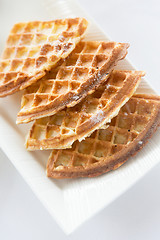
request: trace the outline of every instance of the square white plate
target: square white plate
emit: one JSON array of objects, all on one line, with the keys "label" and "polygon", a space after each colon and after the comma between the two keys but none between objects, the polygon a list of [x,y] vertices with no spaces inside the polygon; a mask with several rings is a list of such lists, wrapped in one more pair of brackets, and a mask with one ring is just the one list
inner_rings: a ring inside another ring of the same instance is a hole
[{"label": "square white plate", "polygon": [[[44,205],[66,233],[70,233],[75,230],[78,226],[91,217],[96,213],[108,205],[130,187],[160,161],[160,140],[159,129],[157,132],[149,142],[149,144],[135,157],[131,159],[119,169],[96,178],[88,179],[60,180],[55,180],[47,178],[45,172],[45,168],[50,151],[45,151],[27,152],[24,146],[25,136],[28,131],[31,124],[18,126],[15,123],[16,119],[16,115],[20,107],[21,92],[14,95],[0,100],[0,130],[1,134],[0,141],[0,147],[8,157],[39,199]],[[74,0],[62,1],[57,1],[49,0],[44,2],[44,6],[41,10],[44,14],[43,19],[47,19],[66,17],[85,16],[90,22],[90,26],[86,36],[86,40],[109,40],[103,32],[85,12],[81,8]],[[155,93],[144,80],[140,86],[139,91],[149,93]],[[134,69],[127,60],[123,60],[116,68],[127,69]]]}]

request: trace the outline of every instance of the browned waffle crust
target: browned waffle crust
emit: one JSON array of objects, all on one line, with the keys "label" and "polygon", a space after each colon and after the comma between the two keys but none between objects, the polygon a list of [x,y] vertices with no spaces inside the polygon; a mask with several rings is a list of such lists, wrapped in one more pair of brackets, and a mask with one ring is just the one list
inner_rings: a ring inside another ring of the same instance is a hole
[{"label": "browned waffle crust", "polygon": [[122,108],[117,116],[112,120],[107,129],[100,129],[94,132],[91,136],[80,143],[77,141],[73,144],[72,149],[58,150],[53,150],[49,158],[47,166],[47,176],[54,178],[64,178],[87,177],[94,177],[117,168],[127,161],[129,157],[133,156],[144,146],[155,131],[160,123],[160,97],[144,95],[134,95]]},{"label": "browned waffle crust", "polygon": [[97,42],[94,41],[90,42],[80,42],[76,48],[70,56],[58,65],[57,68],[53,68],[42,80],[33,85],[27,89],[22,98],[21,109],[19,113],[18,112],[17,123],[29,122],[34,119],[40,118],[45,116],[49,116],[54,114],[65,107],[70,107],[75,105],[83,99],[89,93],[93,91],[106,79],[108,74],[116,64],[119,60],[125,57],[127,53],[128,44],[119,43],[111,42]]},{"label": "browned waffle crust", "polygon": [[82,18],[70,18],[44,22],[39,21],[23,23],[18,23],[14,25],[12,29],[8,38],[5,50],[0,61],[0,97],[3,97],[25,88],[32,84],[42,77],[46,74],[46,70],[50,70],[61,58],[65,58],[74,50],[75,46],[80,40],[87,27],[87,21]]},{"label": "browned waffle crust", "polygon": [[31,129],[27,140],[26,145],[29,150],[42,149],[58,149],[71,147],[74,141],[78,140],[80,141],[90,135],[94,131],[98,129],[111,120],[113,117],[117,115],[120,109],[128,100],[133,94],[138,86],[140,82],[141,78],[144,74],[143,72],[131,71],[119,71],[113,70],[109,77],[107,81],[101,86],[92,94],[88,96],[81,102],[72,108],[67,108],[59,112],[53,116],[48,117],[36,120]]}]

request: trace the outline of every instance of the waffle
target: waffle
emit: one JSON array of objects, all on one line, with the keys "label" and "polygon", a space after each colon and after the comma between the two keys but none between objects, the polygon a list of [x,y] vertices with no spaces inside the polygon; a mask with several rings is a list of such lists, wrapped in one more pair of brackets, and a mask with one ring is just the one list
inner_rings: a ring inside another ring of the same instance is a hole
[{"label": "waffle", "polygon": [[120,59],[124,58],[127,53],[128,44],[119,43],[111,42],[98,42],[93,41],[91,42],[80,42],[75,49],[66,60],[58,64],[58,66],[50,71],[42,80],[27,88],[22,98],[21,106],[21,110],[18,114],[17,121],[18,125],[20,123],[28,122],[34,119],[40,118],[45,116],[49,116],[54,114],[60,110],[66,107],[70,107],[75,105],[79,102],[89,93],[90,93],[97,87],[106,79],[108,74],[114,66]]},{"label": "waffle", "polygon": [[75,18],[71,19],[57,20],[45,22],[38,21],[34,22],[20,23],[15,24],[12,29],[8,38],[7,42],[6,47],[2,55],[0,62],[0,97],[3,97],[25,88],[35,82],[46,74],[46,70],[49,71],[59,60],[67,57],[75,47],[75,46],[80,40],[87,27],[87,21],[83,18]]},{"label": "waffle", "polygon": [[155,131],[160,123],[160,97],[143,95],[134,95],[122,108],[116,118],[113,118],[107,129],[100,129],[96,131],[88,138],[81,142],[76,141],[73,145],[72,149],[58,150],[53,150],[49,158],[47,166],[47,173],[48,177],[57,178],[64,178],[87,177],[94,177],[104,173],[118,168],[132,156],[134,155],[144,146]]},{"label": "waffle", "polygon": [[88,96],[81,102],[75,106],[71,108],[66,108],[54,115],[49,117],[38,119],[36,120],[31,129],[26,143],[26,147],[30,150],[41,149],[51,149],[68,148],[77,140],[81,141],[88,136],[94,131],[98,129],[108,122],[115,116],[117,115],[120,109],[133,94],[135,91],[144,73],[135,71],[119,71],[113,70],[109,77],[107,81],[101,86],[92,94]]}]

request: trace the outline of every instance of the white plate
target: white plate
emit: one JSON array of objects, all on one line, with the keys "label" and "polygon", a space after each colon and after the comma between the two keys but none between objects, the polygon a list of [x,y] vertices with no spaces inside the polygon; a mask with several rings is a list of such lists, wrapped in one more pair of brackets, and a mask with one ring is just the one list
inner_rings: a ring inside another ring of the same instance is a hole
[{"label": "white plate", "polygon": [[[16,115],[19,110],[21,93],[19,93],[0,100],[0,130],[1,134],[0,143],[0,147],[8,157],[39,199],[44,205],[66,233],[70,233],[86,220],[105,207],[130,187],[160,161],[159,157],[160,153],[160,133],[159,129],[146,147],[135,157],[130,160],[120,168],[115,171],[111,172],[99,177],[90,179],[62,180],[54,180],[46,178],[45,168],[50,151],[27,152],[24,147],[25,136],[31,124],[18,126],[15,123],[16,119]],[[64,1],[55,1],[49,0],[44,2],[44,6],[41,10],[45,15],[51,18],[69,17],[80,16],[84,16],[91,21],[90,27],[86,36],[86,39],[93,40],[109,40],[101,30],[78,5],[74,0]],[[140,92],[155,93],[153,91],[144,80],[139,89]],[[124,60],[116,68],[134,69],[128,61]]]}]

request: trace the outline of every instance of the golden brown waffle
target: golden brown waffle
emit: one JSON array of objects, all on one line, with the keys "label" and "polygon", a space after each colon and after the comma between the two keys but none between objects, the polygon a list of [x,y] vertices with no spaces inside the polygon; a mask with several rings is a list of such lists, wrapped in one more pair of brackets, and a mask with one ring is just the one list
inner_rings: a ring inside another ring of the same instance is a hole
[{"label": "golden brown waffle", "polygon": [[88,138],[81,142],[76,141],[73,145],[72,149],[58,150],[53,150],[49,158],[47,166],[47,173],[48,177],[57,178],[93,177],[99,175],[119,167],[130,157],[134,155],[144,146],[155,131],[160,123],[160,97],[143,95],[134,95],[122,108],[117,116],[111,122],[108,128],[103,130],[101,129],[96,131]]},{"label": "golden brown waffle", "polygon": [[131,71],[119,71],[114,70],[110,75],[107,81],[101,86],[92,94],[88,96],[81,102],[74,107],[65,109],[52,116],[36,120],[31,129],[26,143],[26,147],[30,150],[41,149],[51,149],[68,148],[77,140],[81,141],[88,136],[94,131],[98,129],[108,122],[115,116],[117,115],[120,109],[128,100],[132,96],[140,82],[141,78],[144,74],[143,72]]},{"label": "golden brown waffle", "polygon": [[83,99],[86,95],[92,91],[102,83],[106,79],[108,74],[117,62],[119,60],[125,57],[127,53],[128,44],[119,43],[111,42],[80,42],[75,49],[65,61],[61,62],[57,67],[53,69],[40,81],[26,89],[26,91],[22,98],[21,109],[19,113],[18,112],[17,123],[29,122],[34,119],[40,118],[45,116],[49,116],[54,114],[65,107],[70,107],[75,105]]},{"label": "golden brown waffle", "polygon": [[12,29],[8,38],[5,50],[0,61],[0,97],[3,97],[25,88],[35,82],[46,74],[46,70],[50,70],[60,59],[65,58],[71,53],[77,44],[80,40],[87,27],[87,21],[83,18],[75,18],[71,19],[57,20],[45,22],[38,21],[34,22],[20,23],[15,24]]}]

